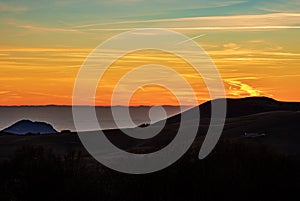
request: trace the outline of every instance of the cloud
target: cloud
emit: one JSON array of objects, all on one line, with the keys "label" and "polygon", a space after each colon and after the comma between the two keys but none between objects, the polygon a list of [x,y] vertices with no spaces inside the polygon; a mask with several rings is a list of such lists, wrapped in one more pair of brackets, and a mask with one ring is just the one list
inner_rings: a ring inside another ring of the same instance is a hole
[{"label": "cloud", "polygon": [[48,52],[55,52],[53,53],[64,52],[81,53],[88,53],[93,50],[90,48],[33,48],[27,47],[29,48],[11,47],[6,47],[8,48],[2,47],[0,50],[0,52],[24,52],[22,53],[29,52],[35,53]]},{"label": "cloud", "polygon": [[235,78],[236,79],[227,79],[223,80],[226,81],[224,82],[230,85],[229,88],[228,94],[236,96],[243,96],[245,93],[249,95],[250,96],[258,96],[262,95],[263,92],[261,90],[253,88],[253,87],[240,81],[242,79],[239,79],[239,80]]},{"label": "cloud", "polygon": [[28,10],[29,9],[25,6],[15,6],[7,3],[1,2],[0,3],[0,11],[3,12],[23,12]]},{"label": "cloud", "polygon": [[258,6],[259,9],[262,10],[270,12],[299,12],[300,10],[300,4],[299,0],[291,0],[285,1],[287,0],[273,0],[271,1],[259,1]]},{"label": "cloud", "polygon": [[281,29],[300,29],[300,26],[234,26],[236,27],[230,26],[226,26],[228,27],[188,27],[178,28],[172,27],[168,29],[177,30],[185,31],[194,30],[241,30],[239,31],[244,30],[265,30],[272,29],[270,30]]},{"label": "cloud", "polygon": [[[242,26],[238,27],[155,27],[163,29],[165,28],[176,31],[222,31],[222,30],[229,31],[264,31],[268,30],[287,29],[300,29],[300,26],[247,26],[245,27]],[[140,29],[145,29],[150,27],[133,27],[131,28],[111,28],[105,29],[107,28],[92,29],[88,29],[84,31],[126,31]]]},{"label": "cloud", "polygon": [[94,23],[92,24],[78,25],[71,28],[88,31],[123,31],[136,29],[143,28],[166,28],[179,31],[207,30],[236,30],[240,31],[257,30],[265,30],[288,29],[300,29],[300,13],[272,13],[270,14],[242,15],[224,16],[193,17],[187,18],[174,18],[166,19],[144,20],[138,20],[124,21],[105,23]]},{"label": "cloud", "polygon": [[35,31],[39,31],[54,32],[78,32],[83,33],[79,30],[73,29],[64,28],[50,27],[41,27],[29,25],[19,25],[18,27],[31,30]]},{"label": "cloud", "polygon": [[170,24],[171,22],[184,23],[190,22],[198,24],[200,23],[208,25],[227,26],[232,26],[233,24],[241,26],[263,26],[263,25],[267,26],[276,25],[285,23],[290,24],[298,24],[300,21],[300,13],[271,13],[269,14],[265,14],[243,15],[221,16],[195,17],[183,18],[168,18],[164,19],[144,20],[137,20],[123,21],[103,23],[99,23],[80,25],[74,27],[79,28],[89,27],[102,26],[112,25],[129,24],[136,24],[155,23],[159,23],[166,22]]},{"label": "cloud", "polygon": [[226,43],[228,44],[224,44],[223,46],[228,49],[235,50],[240,49],[240,46],[238,44],[234,43]]},{"label": "cloud", "polygon": [[260,44],[266,42],[264,40],[260,39],[255,39],[257,40],[252,40],[248,41],[249,43],[256,44]]},{"label": "cloud", "polygon": [[[223,7],[230,6],[238,4],[246,3],[249,1],[247,0],[243,1],[223,1],[216,4],[217,5],[219,5],[216,7]],[[205,2],[207,2],[206,0]]]},{"label": "cloud", "polygon": [[248,2],[248,0],[209,0],[211,1],[203,0],[190,0],[186,1],[174,0],[102,0],[100,1],[96,1],[97,4],[102,6],[113,5],[119,6],[120,4],[123,5],[128,5],[139,6],[140,9],[147,8],[152,10],[151,12],[153,12],[153,10],[157,10],[169,11],[175,9],[173,8],[188,9],[200,9],[215,8],[226,7],[244,3]]},{"label": "cloud", "polygon": [[29,91],[25,92],[27,94],[41,96],[51,97],[62,98],[69,98],[72,96],[65,95],[61,95],[50,93],[35,92],[27,92]]},{"label": "cloud", "polygon": [[10,93],[10,91],[0,91],[0,95],[6,94]]}]

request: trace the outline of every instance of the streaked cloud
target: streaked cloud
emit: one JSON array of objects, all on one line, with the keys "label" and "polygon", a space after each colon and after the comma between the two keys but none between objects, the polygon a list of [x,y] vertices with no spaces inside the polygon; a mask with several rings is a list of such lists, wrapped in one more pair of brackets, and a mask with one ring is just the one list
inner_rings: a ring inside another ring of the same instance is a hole
[{"label": "streaked cloud", "polygon": [[23,47],[2,47],[0,50],[0,52],[24,52],[22,53],[29,52],[35,53],[46,52],[52,52],[56,53],[63,52],[70,52],[74,54],[75,53],[88,53],[93,49],[91,48],[49,48],[51,47],[47,48],[31,47],[21,48]]},{"label": "streaked cloud", "polygon": [[42,96],[49,97],[64,98],[71,98],[71,96],[65,95],[61,95],[50,93],[46,93],[36,92],[28,91],[25,93],[32,95]]},{"label": "streaked cloud", "polygon": [[82,31],[74,29],[63,28],[51,27],[41,27],[29,25],[19,25],[18,27],[34,31],[38,31],[53,32],[73,32],[73,33],[75,32],[80,33],[78,32],[82,33]]},{"label": "streaked cloud", "polygon": [[[300,18],[300,13],[272,13],[270,14],[242,15],[222,16],[197,17],[183,18],[155,19],[157,20],[136,20],[126,21],[107,23],[78,25],[72,28],[82,28],[95,27],[87,30],[97,30],[108,31],[117,30],[121,31],[125,29],[130,29],[152,27],[163,28],[167,28],[179,30],[221,30],[240,29],[238,30],[247,29],[278,29],[295,28],[299,28]],[[125,25],[129,26],[125,28],[123,26],[118,28],[118,25]],[[115,26],[109,28],[106,26]],[[105,26],[106,28],[99,28]],[[135,26],[137,25],[143,25],[141,26]]]},{"label": "streaked cloud", "polygon": [[245,96],[245,93],[249,95],[247,96],[260,96],[264,93],[261,90],[253,88],[253,87],[247,84],[242,82],[242,81],[235,79],[225,79],[225,82],[230,85],[229,88],[228,94],[236,96],[241,97]]},{"label": "streaked cloud", "polygon": [[270,12],[299,12],[300,10],[300,4],[299,0],[274,0],[270,1],[259,1],[257,7],[261,10],[267,11]]},{"label": "streaked cloud", "polygon": [[23,12],[28,10],[29,9],[25,6],[13,5],[9,3],[5,2],[0,2],[0,12]]},{"label": "streaked cloud", "polygon": [[229,49],[234,50],[240,49],[240,46],[238,44],[234,43],[228,43],[223,45],[224,47]]},{"label": "streaked cloud", "polygon": [[0,95],[2,95],[10,93],[10,91],[0,91]]}]

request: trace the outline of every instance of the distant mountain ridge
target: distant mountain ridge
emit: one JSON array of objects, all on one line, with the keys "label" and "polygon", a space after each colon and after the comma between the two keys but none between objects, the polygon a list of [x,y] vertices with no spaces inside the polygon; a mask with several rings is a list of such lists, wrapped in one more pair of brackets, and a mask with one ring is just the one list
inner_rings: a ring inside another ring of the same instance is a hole
[{"label": "distant mountain ridge", "polygon": [[30,120],[21,120],[12,125],[7,128],[6,128],[1,132],[12,134],[22,135],[31,134],[53,134],[58,133],[53,127],[53,126],[47,123],[41,122],[34,122]]}]

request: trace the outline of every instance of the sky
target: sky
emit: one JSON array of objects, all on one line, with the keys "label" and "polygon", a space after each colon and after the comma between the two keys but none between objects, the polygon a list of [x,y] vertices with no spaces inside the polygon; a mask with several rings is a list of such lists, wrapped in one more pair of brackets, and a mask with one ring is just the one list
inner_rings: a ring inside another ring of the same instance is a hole
[{"label": "sky", "polygon": [[[91,51],[104,41],[120,33],[141,28],[166,28],[184,34],[192,39],[205,49],[214,62],[222,77],[227,97],[234,98],[253,96],[266,96],[285,101],[300,101],[300,47],[300,0],[294,0],[191,0],[187,1],[177,0],[59,0],[46,1],[22,0],[0,0],[0,105],[71,105],[73,89],[77,74],[82,64]],[[190,70],[188,64],[172,55],[157,51],[151,52],[144,51],[131,53],[115,62],[112,67],[115,71],[108,72],[99,85],[95,99],[96,105],[110,105],[111,93],[115,83],[126,67],[155,63],[162,65],[167,65],[179,71],[193,85],[199,104],[210,99],[204,82]],[[172,92],[164,88],[152,85],[138,87],[132,96],[130,105],[177,105],[178,101]],[[176,80],[172,80],[165,72],[155,72],[158,79],[178,85]],[[178,87],[186,97],[185,104],[189,104],[190,94],[186,94],[186,89]],[[151,71],[146,71],[137,79],[130,82],[136,82],[147,77]],[[124,95],[130,92],[125,84],[123,88]],[[122,96],[117,104],[121,105],[125,104]]]}]

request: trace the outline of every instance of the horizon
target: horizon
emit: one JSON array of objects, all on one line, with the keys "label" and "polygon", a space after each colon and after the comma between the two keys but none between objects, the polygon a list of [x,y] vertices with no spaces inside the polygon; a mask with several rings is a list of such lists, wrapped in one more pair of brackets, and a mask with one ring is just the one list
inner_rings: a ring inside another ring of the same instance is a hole
[{"label": "horizon", "polygon": [[[134,108],[143,107],[185,107],[196,107],[193,105],[60,105],[52,104],[49,104],[45,105],[0,105],[0,107],[107,107],[105,108],[114,107],[130,107]],[[247,96],[249,97],[233,98],[229,98],[227,97],[223,98],[211,99],[198,104],[198,106],[199,106],[208,102],[209,102],[221,99],[232,100],[239,100],[251,98],[264,98],[271,99],[278,102],[295,103],[299,103],[300,101],[288,101],[276,99],[271,97],[263,96]]]},{"label": "horizon", "polygon": [[[72,106],[65,106],[49,105],[47,106],[0,106],[1,112],[11,114],[8,116],[4,116],[1,118],[0,129],[4,129],[20,121],[27,120],[35,122],[44,122],[52,125],[57,131],[68,130],[76,133],[76,129],[73,123]],[[254,106],[260,105],[269,106],[273,106],[270,114],[276,114],[277,111],[299,111],[300,102],[288,102],[280,101],[267,97],[260,96],[258,97],[232,98],[227,98],[230,100],[236,100],[228,105],[231,107],[246,105],[251,104]],[[130,113],[135,121],[139,123],[135,125],[140,125],[144,123],[155,122],[162,120],[160,114],[156,114],[155,118],[151,120],[149,110],[152,106],[112,106],[113,107],[117,108],[118,112],[127,108],[130,108]],[[104,130],[120,128],[114,124],[115,121],[113,116],[111,116],[111,106],[104,106],[106,107],[99,106],[95,106],[98,118],[99,116],[105,129]],[[155,107],[164,107],[167,114],[168,114],[164,119],[170,118],[188,110],[191,110],[195,107],[189,106],[154,106]],[[249,116],[260,113],[261,112],[249,110],[253,112]],[[121,115],[123,123],[129,119]],[[248,117],[242,114],[244,110],[239,110],[241,113],[239,117]],[[296,107],[280,108],[288,105],[290,106],[294,105]],[[200,104],[205,108],[210,105],[204,104]],[[74,106],[77,107],[95,107],[93,106]],[[273,101],[279,104],[268,104]],[[133,128],[130,126],[125,126],[122,128]],[[266,107],[257,107],[261,109]],[[231,115],[235,113],[227,113]],[[254,100],[249,102],[249,99]],[[181,107],[181,110],[178,108]],[[205,103],[211,102],[209,101]],[[280,104],[285,103],[287,104]]]}]

